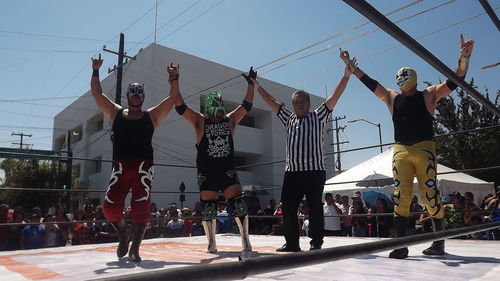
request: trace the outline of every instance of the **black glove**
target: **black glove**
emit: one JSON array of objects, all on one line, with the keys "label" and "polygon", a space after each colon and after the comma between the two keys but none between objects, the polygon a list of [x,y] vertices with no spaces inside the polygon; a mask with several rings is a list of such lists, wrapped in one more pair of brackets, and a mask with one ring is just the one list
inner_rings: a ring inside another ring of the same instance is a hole
[{"label": "black glove", "polygon": [[241,74],[246,80],[249,85],[253,85],[253,81],[251,79],[257,80],[256,79],[257,75],[257,71],[255,71],[254,72],[253,67],[251,67],[247,75],[244,73]]}]

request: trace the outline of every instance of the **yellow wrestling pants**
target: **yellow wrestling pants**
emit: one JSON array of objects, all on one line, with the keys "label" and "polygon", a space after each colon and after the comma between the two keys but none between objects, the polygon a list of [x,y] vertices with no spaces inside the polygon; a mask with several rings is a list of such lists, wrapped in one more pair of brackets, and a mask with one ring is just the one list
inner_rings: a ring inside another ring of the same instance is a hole
[{"label": "yellow wrestling pants", "polygon": [[395,215],[408,217],[410,212],[410,205],[412,197],[413,185],[413,180],[416,175],[421,197],[421,198],[431,217],[439,219],[444,218],[444,210],[439,190],[437,188],[437,181],[436,177],[437,171],[437,166],[435,149],[435,145],[433,141],[423,141],[410,146],[399,144],[395,144],[394,148],[393,163],[393,175],[395,183],[394,200],[395,204],[394,209]]}]

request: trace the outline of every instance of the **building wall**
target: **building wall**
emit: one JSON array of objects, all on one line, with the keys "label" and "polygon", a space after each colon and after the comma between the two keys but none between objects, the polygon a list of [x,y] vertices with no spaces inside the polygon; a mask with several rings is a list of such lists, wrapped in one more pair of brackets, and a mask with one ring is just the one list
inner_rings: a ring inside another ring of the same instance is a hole
[{"label": "building wall", "polygon": [[[189,107],[199,110],[202,97],[210,90],[218,90],[222,92],[224,101],[231,109],[241,103],[246,91],[247,84],[245,80],[239,77],[241,71],[159,45],[151,44],[125,65],[123,73],[123,84],[122,105],[126,105],[125,90],[129,81],[144,82],[146,96],[143,108],[147,109],[155,105],[169,95],[168,75],[164,68],[171,62],[179,63],[181,72],[180,79],[181,93]],[[195,166],[196,154],[194,132],[190,125],[173,111],[157,126],[153,139],[153,146],[155,150],[155,178],[152,191],[175,192],[183,181],[186,186],[186,191],[198,191],[195,168],[166,167],[157,164]],[[79,134],[73,135],[72,148],[75,157],[96,158],[107,160],[112,158],[111,128],[108,118],[102,117],[89,91],[55,116],[54,121],[53,150],[66,149],[65,137],[68,130],[77,130]],[[249,115],[254,118],[255,127],[238,126],[235,132],[235,152],[238,159],[248,164],[285,159],[285,140],[283,127],[256,91],[253,108]],[[106,190],[111,167],[109,162],[74,160],[72,166],[80,168],[78,182],[90,189]],[[247,168],[239,172],[240,179],[243,185],[259,185],[265,187],[281,187],[284,163]],[[291,95],[295,89],[260,77],[259,82],[276,98],[291,106]],[[179,202],[179,193],[154,193],[152,199],[160,207],[164,207],[171,202]],[[116,77],[114,72],[101,81],[104,93],[114,101]],[[191,208],[199,198],[199,194],[187,194],[185,204]],[[311,110],[322,103],[325,99],[312,95],[311,100]],[[333,176],[333,161],[331,156],[327,159],[328,165],[327,178]],[[209,90],[203,90],[230,77],[238,77],[229,82]],[[279,199],[280,190],[267,194],[263,200],[273,198]],[[330,152],[330,136],[325,136],[325,151]],[[103,193],[89,194],[93,197],[103,198]],[[106,70],[102,69],[100,76],[104,77]]]}]

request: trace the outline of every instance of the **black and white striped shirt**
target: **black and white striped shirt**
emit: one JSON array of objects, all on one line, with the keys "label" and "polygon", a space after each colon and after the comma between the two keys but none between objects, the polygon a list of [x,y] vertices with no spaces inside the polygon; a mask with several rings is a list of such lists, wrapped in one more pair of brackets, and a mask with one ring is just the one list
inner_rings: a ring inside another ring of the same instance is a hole
[{"label": "black and white striped shirt", "polygon": [[285,171],[295,172],[300,171],[326,170],[325,158],[323,150],[324,144],[324,128],[327,123],[328,117],[332,111],[330,111],[324,102],[318,108],[304,117],[299,117],[281,105],[277,115],[285,127],[286,133],[286,160]]}]

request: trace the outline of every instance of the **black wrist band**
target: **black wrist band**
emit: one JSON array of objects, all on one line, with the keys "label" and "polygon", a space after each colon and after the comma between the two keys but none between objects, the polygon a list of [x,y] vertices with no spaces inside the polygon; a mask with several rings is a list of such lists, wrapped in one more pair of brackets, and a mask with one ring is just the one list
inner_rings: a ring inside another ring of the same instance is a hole
[{"label": "black wrist band", "polygon": [[178,75],[174,75],[169,81],[171,82],[177,80],[178,80],[179,76]]},{"label": "black wrist band", "polygon": [[[446,84],[449,89],[453,91],[454,90],[458,87],[458,85],[452,81],[448,79],[447,81],[446,79]],[[464,80],[465,76],[461,77],[458,77],[463,80]]]},{"label": "black wrist band", "polygon": [[244,100],[243,100],[242,104],[241,104],[246,111],[249,112],[250,112],[251,109],[253,104],[248,102]]},{"label": "black wrist band", "polygon": [[99,69],[93,69],[92,76],[97,77],[99,77]]},{"label": "black wrist band", "polygon": [[188,108],[186,104],[184,102],[182,105],[178,106],[175,107],[176,112],[180,115],[183,115],[184,113],[187,109]]},{"label": "black wrist band", "polygon": [[359,79],[365,86],[373,92],[376,90],[378,83],[379,85],[378,81],[375,80],[371,78],[366,74],[359,78]]}]

